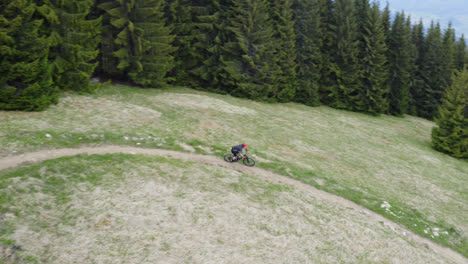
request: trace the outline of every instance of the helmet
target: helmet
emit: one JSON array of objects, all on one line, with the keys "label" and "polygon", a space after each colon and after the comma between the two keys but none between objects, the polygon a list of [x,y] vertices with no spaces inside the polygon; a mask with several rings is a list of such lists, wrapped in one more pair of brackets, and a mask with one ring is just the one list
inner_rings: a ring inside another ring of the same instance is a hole
[{"label": "helmet", "polygon": [[247,145],[244,143],[242,144],[244,148],[247,148]]}]

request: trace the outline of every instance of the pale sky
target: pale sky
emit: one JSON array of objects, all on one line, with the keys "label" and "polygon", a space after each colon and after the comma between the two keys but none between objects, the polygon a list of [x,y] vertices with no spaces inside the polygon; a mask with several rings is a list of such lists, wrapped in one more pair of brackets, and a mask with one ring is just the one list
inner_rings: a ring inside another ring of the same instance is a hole
[{"label": "pale sky", "polygon": [[411,15],[413,22],[416,23],[422,18],[424,24],[426,29],[430,26],[431,20],[440,22],[442,30],[443,29],[447,28],[450,20],[458,38],[464,33],[466,39],[468,39],[468,0],[376,0],[381,3],[381,8],[384,8],[388,1],[393,16],[398,11],[404,10],[406,14]]}]

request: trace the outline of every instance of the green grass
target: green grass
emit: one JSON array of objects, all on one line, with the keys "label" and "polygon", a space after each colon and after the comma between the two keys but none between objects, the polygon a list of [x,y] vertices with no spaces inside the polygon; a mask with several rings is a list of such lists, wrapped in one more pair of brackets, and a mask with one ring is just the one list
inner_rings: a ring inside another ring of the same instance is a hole
[{"label": "green grass", "polygon": [[[422,119],[408,116],[403,118],[388,116],[376,117],[323,107],[313,108],[297,104],[268,104],[181,88],[169,88],[160,90],[140,89],[124,86],[111,86],[89,96],[64,93],[61,104],[39,113],[0,112],[0,156],[47,148],[71,147],[86,144],[94,145],[113,144],[161,148],[185,151],[181,143],[191,146],[199,153],[220,156],[233,145],[246,142],[251,153],[271,162],[257,162],[257,166],[286,175],[349,199],[404,225],[415,232],[452,248],[468,257],[468,184],[468,163],[434,151],[430,146],[430,133],[433,123]],[[433,228],[449,233],[434,236]],[[380,206],[387,201],[392,207],[387,211]],[[102,106],[99,100],[105,100]]]}]

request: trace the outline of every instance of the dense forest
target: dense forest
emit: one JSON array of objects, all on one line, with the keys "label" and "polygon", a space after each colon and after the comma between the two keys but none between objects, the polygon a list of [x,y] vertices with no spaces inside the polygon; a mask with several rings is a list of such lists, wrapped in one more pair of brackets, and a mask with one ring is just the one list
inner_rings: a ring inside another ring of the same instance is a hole
[{"label": "dense forest", "polygon": [[[66,90],[91,93],[99,85],[91,83],[91,76],[128,82],[143,87],[157,88],[169,84],[185,86],[270,102],[297,102],[312,106],[323,104],[336,108],[376,115],[383,113],[399,116],[408,114],[434,120],[440,124],[454,116],[443,111],[461,111],[461,120],[456,122],[459,148],[466,158],[468,146],[467,82],[462,73],[467,63],[467,47],[464,36],[457,38],[454,30],[450,24],[444,29],[435,21],[426,29],[422,22],[417,23],[403,11],[392,14],[388,5],[384,7],[367,0],[114,0],[12,0],[0,2],[0,110],[42,110],[58,101],[58,92]],[[436,137],[449,132],[442,128],[432,134]],[[438,147],[446,143],[435,143],[439,151],[450,147]],[[455,108],[446,104],[458,104]]]}]

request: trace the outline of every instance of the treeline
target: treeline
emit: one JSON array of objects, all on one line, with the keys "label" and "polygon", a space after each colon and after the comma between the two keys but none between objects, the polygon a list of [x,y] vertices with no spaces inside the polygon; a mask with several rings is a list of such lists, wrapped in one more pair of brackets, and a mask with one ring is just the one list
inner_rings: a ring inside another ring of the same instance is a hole
[{"label": "treeline", "polygon": [[101,26],[101,18],[92,19],[87,16],[94,6],[94,0],[70,1],[48,0],[39,1],[22,0],[0,1],[0,109],[9,110],[41,110],[58,101],[58,90],[92,91],[89,79],[98,64],[96,58],[99,53],[98,46],[100,42]]},{"label": "treeline", "polygon": [[13,0],[0,2],[0,109],[13,110],[40,110],[57,101],[59,90],[92,91],[95,87],[89,82],[92,75],[128,81],[144,87],[160,87],[168,83],[221,92],[257,100],[285,102],[293,101],[313,106],[323,104],[337,108],[374,114],[386,113],[396,115],[410,114],[430,119],[435,117],[444,93],[451,85],[453,75],[465,67],[467,49],[464,37],[457,39],[451,24],[444,31],[437,22],[425,29],[422,22],[413,26],[409,16],[402,12],[391,15],[388,6],[382,9],[377,3],[366,0],[117,0]]}]

